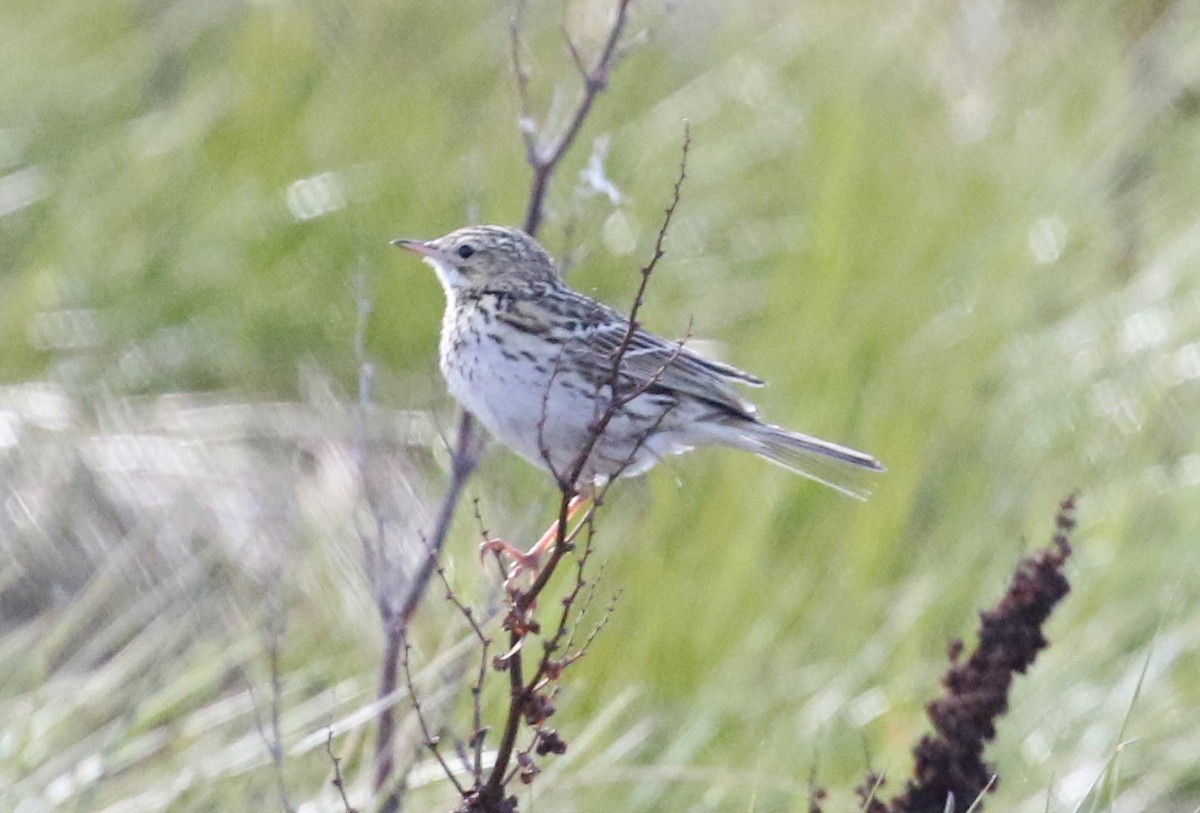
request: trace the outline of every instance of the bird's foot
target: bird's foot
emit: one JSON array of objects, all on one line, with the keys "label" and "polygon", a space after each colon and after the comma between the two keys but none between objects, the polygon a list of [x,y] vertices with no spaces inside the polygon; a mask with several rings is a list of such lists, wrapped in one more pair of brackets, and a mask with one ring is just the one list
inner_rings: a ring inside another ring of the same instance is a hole
[{"label": "bird's foot", "polygon": [[500,538],[493,538],[485,541],[480,548],[481,559],[488,553],[496,553],[504,557],[510,562],[506,575],[504,586],[510,593],[514,590],[519,579],[525,573],[530,573],[535,581],[540,572],[541,560],[544,553],[544,546],[540,547],[540,539],[528,552],[524,552]]},{"label": "bird's foot", "polygon": [[[555,520],[547,529],[533,546],[528,551],[523,552],[502,539],[496,538],[487,540],[481,545],[480,552],[481,558],[489,552],[497,553],[507,558],[511,563],[508,568],[504,585],[509,594],[515,592],[518,581],[523,574],[528,573],[532,574],[532,581],[536,582],[540,574],[543,557],[555,550],[559,534],[559,521]],[[566,516],[568,524],[583,510],[587,503],[586,497],[574,496],[568,504]],[[573,531],[565,537],[568,542],[574,535]]]}]

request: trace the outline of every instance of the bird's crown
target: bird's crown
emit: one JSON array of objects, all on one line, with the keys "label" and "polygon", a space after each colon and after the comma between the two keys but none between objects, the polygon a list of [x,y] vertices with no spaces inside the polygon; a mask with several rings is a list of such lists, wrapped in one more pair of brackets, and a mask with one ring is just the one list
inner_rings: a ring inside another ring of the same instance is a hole
[{"label": "bird's crown", "polygon": [[516,285],[540,282],[559,283],[559,274],[546,250],[531,236],[519,230],[503,226],[483,225],[462,228],[431,241],[397,240],[396,244],[423,256],[435,269],[444,286],[451,292],[475,289],[502,289]]}]

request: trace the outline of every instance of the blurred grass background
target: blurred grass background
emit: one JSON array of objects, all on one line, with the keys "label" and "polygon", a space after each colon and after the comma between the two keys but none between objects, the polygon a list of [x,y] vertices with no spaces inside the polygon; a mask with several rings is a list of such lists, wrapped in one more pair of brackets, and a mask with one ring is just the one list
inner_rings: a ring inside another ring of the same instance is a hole
[{"label": "blurred grass background", "polygon": [[[1002,777],[990,810],[1194,811],[1200,807],[1199,409],[1200,405],[1200,5],[1192,2],[979,1],[639,3],[630,33],[640,42],[617,71],[552,191],[543,241],[569,264],[572,285],[625,308],[670,194],[685,118],[695,140],[683,200],[644,315],[655,331],[713,338],[712,352],[773,382],[755,396],[770,419],[875,453],[890,469],[862,505],[742,455],[703,451],[619,487],[601,518],[602,593],[623,590],[615,616],[566,685],[555,724],[569,743],[521,804],[553,810],[803,810],[810,771],[833,793],[827,809],[858,809],[850,791],[871,766],[901,784],[951,637],[969,635],[1022,552],[1049,539],[1054,504],[1072,489],[1083,494],[1072,595],[1049,624],[1053,645],[1016,689],[990,757]],[[240,2],[5,3],[0,18],[0,459],[0,807],[20,812],[281,809],[280,786],[299,811],[338,810],[324,738],[329,725],[355,802],[365,805],[380,636],[359,546],[364,502],[351,460],[364,435],[394,541],[427,530],[455,417],[435,369],[442,296],[431,273],[386,245],[392,236],[436,236],[469,221],[518,222],[528,188],[508,60],[510,3]],[[525,34],[537,110],[552,131],[578,88],[560,26],[591,50],[604,34],[607,2],[530,3]],[[468,490],[490,528],[513,540],[532,538],[554,511],[553,489],[522,461],[494,448]],[[464,631],[434,590],[418,622],[420,680],[440,714],[461,720]],[[485,595],[468,503],[447,552],[452,577],[468,597]],[[356,289],[372,301],[365,351],[377,369],[370,420],[357,419]],[[446,785],[422,766],[414,773],[409,810],[450,807]],[[282,776],[270,760],[271,649],[278,651]],[[579,174],[594,154],[603,173]]]}]

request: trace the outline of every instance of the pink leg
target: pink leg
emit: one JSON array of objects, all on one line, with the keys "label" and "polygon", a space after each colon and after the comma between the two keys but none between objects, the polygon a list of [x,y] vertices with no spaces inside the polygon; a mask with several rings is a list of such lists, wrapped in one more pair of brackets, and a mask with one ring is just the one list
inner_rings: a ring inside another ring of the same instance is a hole
[{"label": "pink leg", "polygon": [[[480,552],[497,551],[509,557],[512,561],[505,584],[511,583],[523,573],[527,571],[536,575],[539,570],[542,557],[553,550],[558,537],[559,523],[555,520],[532,547],[527,552],[523,552],[501,539],[492,539],[484,543]],[[566,517],[568,524],[582,511],[587,502],[587,498],[577,494],[569,502]]]}]

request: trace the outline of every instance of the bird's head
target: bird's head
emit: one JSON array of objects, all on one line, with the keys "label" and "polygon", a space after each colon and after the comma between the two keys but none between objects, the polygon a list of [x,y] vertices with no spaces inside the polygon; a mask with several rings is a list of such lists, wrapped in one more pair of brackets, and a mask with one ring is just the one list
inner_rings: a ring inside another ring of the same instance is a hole
[{"label": "bird's head", "polygon": [[550,256],[534,238],[519,230],[500,226],[485,225],[461,228],[442,237],[428,241],[397,239],[392,244],[420,255],[434,269],[448,296],[482,290],[510,290],[533,283],[558,283],[559,276]]}]

